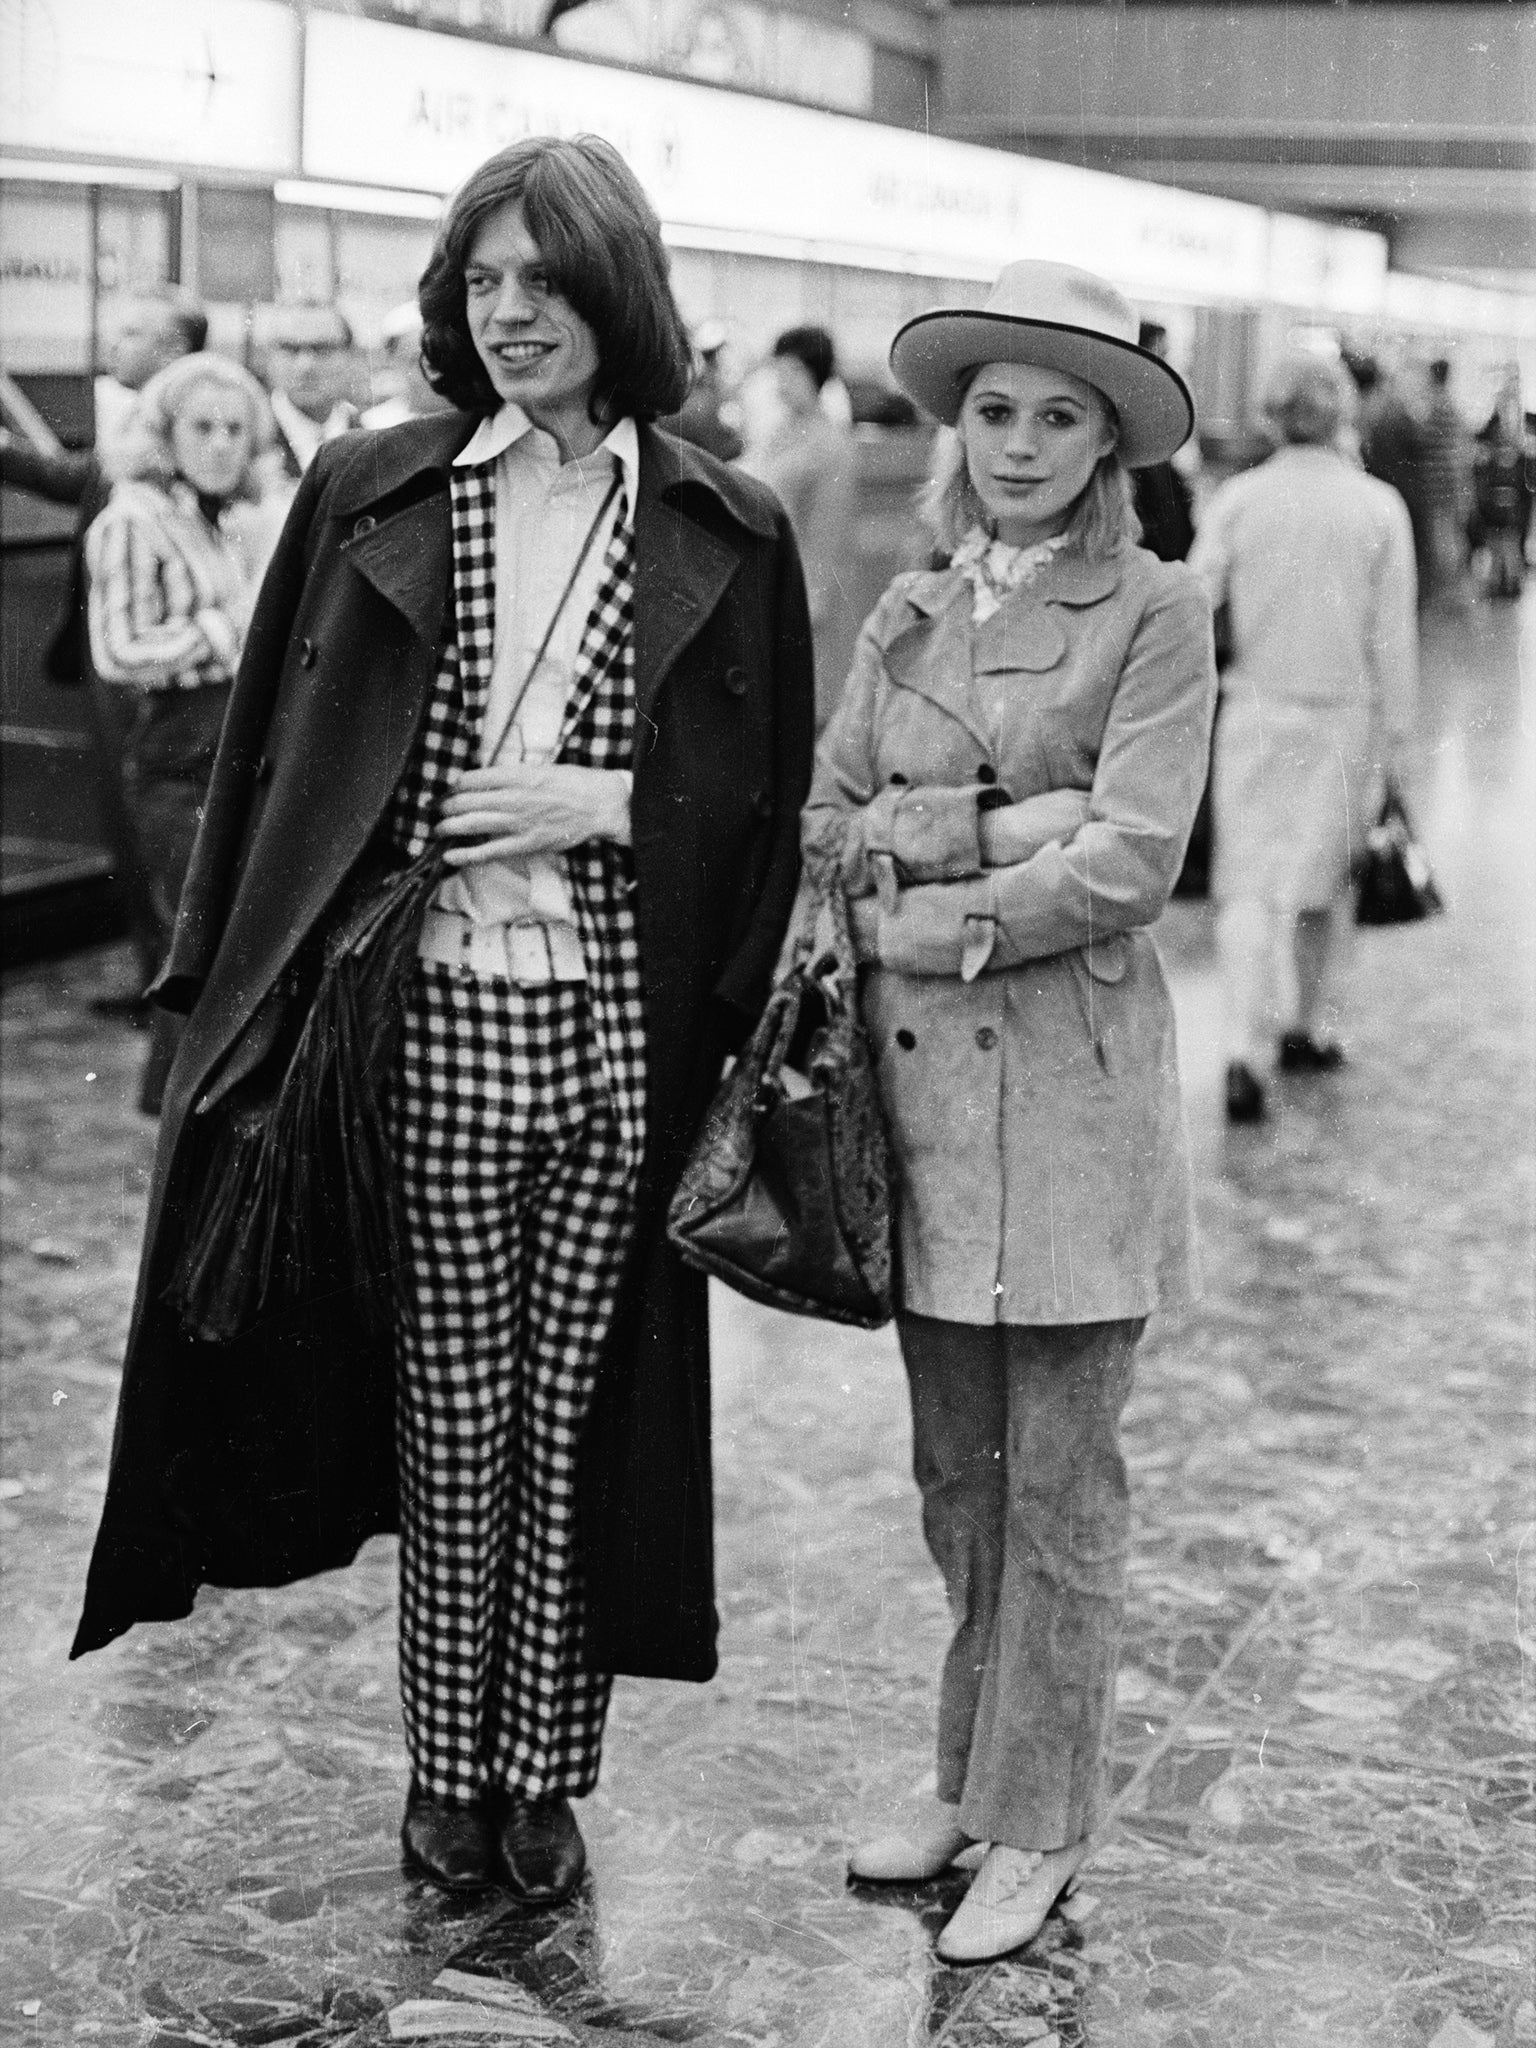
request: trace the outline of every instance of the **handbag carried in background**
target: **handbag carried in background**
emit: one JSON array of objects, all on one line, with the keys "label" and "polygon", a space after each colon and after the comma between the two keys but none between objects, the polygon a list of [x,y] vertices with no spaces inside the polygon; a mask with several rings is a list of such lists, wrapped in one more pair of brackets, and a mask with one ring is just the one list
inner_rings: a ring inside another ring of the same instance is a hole
[{"label": "handbag carried in background", "polygon": [[1376,824],[1372,827],[1355,872],[1357,924],[1367,927],[1417,922],[1444,910],[1444,903],[1417,839],[1400,793],[1389,782]]},{"label": "handbag carried in background", "polygon": [[[669,1208],[667,1235],[682,1259],[753,1299],[800,1314],[877,1329],[892,1315],[892,1169],[872,1057],[858,1012],[856,960],[841,887],[829,876],[815,883],[790,969],[774,990],[751,1040],[719,1087]],[[831,943],[811,958],[823,915],[830,927]]]}]

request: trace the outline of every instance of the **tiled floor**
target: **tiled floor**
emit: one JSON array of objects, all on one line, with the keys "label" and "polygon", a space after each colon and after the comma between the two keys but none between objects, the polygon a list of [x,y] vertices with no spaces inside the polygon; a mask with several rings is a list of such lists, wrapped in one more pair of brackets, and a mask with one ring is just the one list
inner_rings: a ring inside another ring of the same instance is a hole
[{"label": "tiled floor", "polygon": [[593,1876],[570,1912],[539,1917],[444,1903],[401,1875],[394,1841],[404,1783],[393,1666],[393,1549],[376,1543],[354,1570],[276,1594],[206,1593],[190,1623],[145,1629],[75,1666],[64,1661],[104,1471],[152,1134],[130,1108],[140,1040],[91,1016],[83,999],[126,971],[112,951],[14,975],[5,984],[3,1618],[1,1642],[0,2040],[136,2044],[376,2041],[429,2022],[430,2000],[496,2038],[793,2047],[1257,2048],[1536,2045],[1532,1337],[1536,662],[1517,663],[1518,613],[1503,607],[1432,628],[1417,808],[1453,908],[1433,926],[1361,936],[1344,998],[1354,1061],[1340,1078],[1286,1087],[1267,1125],[1229,1135],[1217,1115],[1216,995],[1204,909],[1176,905],[1165,934],[1180,1012],[1211,1291],[1198,1317],[1150,1333],[1127,1427],[1137,1512],[1131,1617],[1121,1684],[1115,1815],[1070,1910],[1020,1959],[972,1973],[937,1966],[930,1940],[965,1880],[879,1895],[846,1887],[842,1862],[852,1829],[926,1774],[944,1604],[918,1530],[902,1390],[890,1334],[851,1337],[718,1299],[716,1360],[722,1675],[709,1688],[619,1684],[601,1789],[583,1808]]}]

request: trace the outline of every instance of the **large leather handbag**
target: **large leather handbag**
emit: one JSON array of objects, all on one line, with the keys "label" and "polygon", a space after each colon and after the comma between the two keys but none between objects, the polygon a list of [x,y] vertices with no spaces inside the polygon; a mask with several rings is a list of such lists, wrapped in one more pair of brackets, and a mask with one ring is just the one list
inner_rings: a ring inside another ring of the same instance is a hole
[{"label": "large leather handbag", "polygon": [[1377,821],[1369,833],[1365,849],[1355,869],[1357,925],[1378,926],[1416,922],[1443,911],[1444,902],[1416,836],[1400,793],[1389,783]]},{"label": "large leather handbag", "polygon": [[[858,1011],[856,962],[842,890],[831,876],[812,885],[789,970],[775,988],[749,1044],[719,1087],[668,1211],[668,1236],[681,1258],[752,1299],[796,1313],[869,1328],[882,1326],[892,1315],[892,1166],[871,1053]],[[819,927],[828,930],[830,942],[816,948]]]}]

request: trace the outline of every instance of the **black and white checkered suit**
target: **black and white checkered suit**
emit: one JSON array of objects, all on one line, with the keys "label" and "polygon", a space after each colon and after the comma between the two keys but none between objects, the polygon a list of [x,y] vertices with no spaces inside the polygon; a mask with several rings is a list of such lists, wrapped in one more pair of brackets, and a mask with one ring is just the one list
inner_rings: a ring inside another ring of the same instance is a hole
[{"label": "black and white checkered suit", "polygon": [[[468,1800],[492,1783],[526,1796],[587,1793],[596,1779],[610,1681],[584,1668],[575,1520],[576,1453],[630,1235],[645,1119],[644,1043],[630,857],[626,848],[592,841],[566,855],[588,980],[531,987],[420,962],[404,1022],[390,1117],[407,1252],[400,1310],[401,1678],[407,1738],[417,1783],[433,1797]],[[452,472],[454,629],[391,820],[396,843],[411,854],[424,847],[455,772],[474,763],[492,664],[495,574],[494,462]],[[629,509],[620,507],[579,651],[557,757],[586,767],[628,767],[634,738],[633,534]]]}]

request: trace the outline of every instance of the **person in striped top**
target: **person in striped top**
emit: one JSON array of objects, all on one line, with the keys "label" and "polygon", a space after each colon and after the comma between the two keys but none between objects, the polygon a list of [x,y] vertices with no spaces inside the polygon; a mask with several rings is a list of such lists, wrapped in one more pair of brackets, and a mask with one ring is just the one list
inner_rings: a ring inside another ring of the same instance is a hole
[{"label": "person in striped top", "polygon": [[[104,684],[133,695],[121,765],[124,798],[142,840],[157,920],[169,938],[231,685],[238,664],[264,559],[277,535],[272,515],[259,504],[256,459],[273,439],[270,407],[256,379],[227,358],[201,351],[165,367],[144,386],[124,460],[124,472],[85,538],[91,655]],[[140,1108],[155,1114],[174,1045],[169,1019],[157,1024],[141,1090]]]}]

